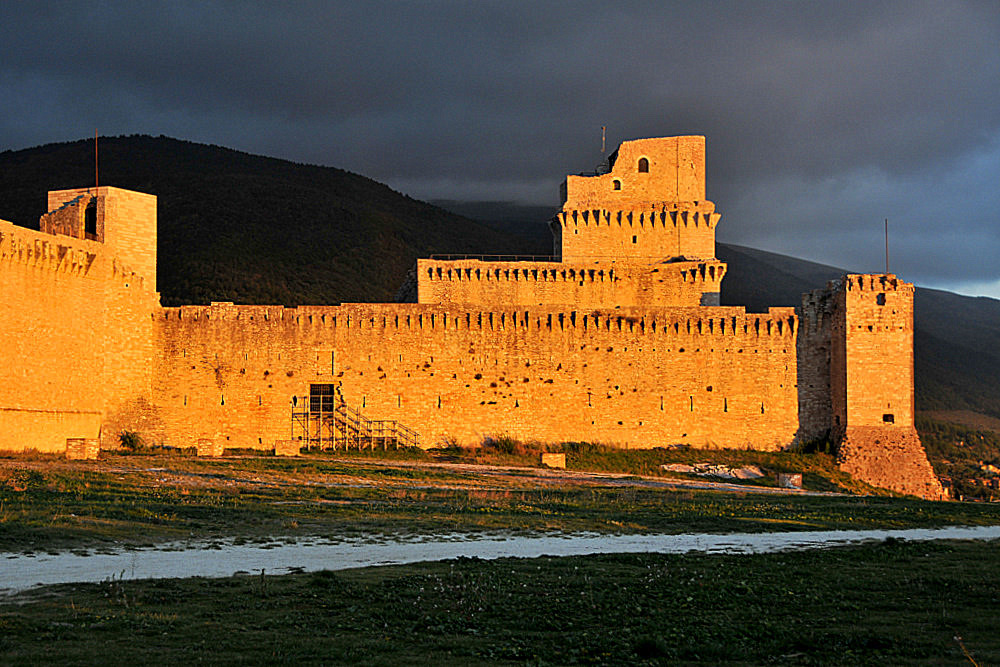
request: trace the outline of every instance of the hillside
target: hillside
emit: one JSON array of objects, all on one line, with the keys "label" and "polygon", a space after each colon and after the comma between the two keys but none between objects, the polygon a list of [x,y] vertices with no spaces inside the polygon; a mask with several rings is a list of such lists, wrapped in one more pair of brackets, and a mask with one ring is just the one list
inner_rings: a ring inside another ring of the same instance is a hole
[{"label": "hillside", "polygon": [[[217,301],[288,305],[391,300],[416,257],[439,253],[550,254],[551,238],[544,221],[556,207],[526,207],[494,202],[438,202],[453,212],[408,198],[370,179],[335,168],[304,165],[176,139],[139,136],[101,139],[101,182],[159,196],[159,282],[164,305]],[[965,410],[1000,418],[1000,301],[922,288],[916,291],[916,397],[920,410]],[[32,227],[44,211],[46,190],[77,187],[93,182],[92,141],[80,141],[0,153],[0,218]],[[770,306],[797,306],[802,292],[821,287],[844,270],[750,248],[719,243],[716,254],[730,265],[723,284],[722,303],[760,312]]]},{"label": "hillside", "polygon": [[[159,199],[158,280],[164,305],[217,301],[289,305],[391,300],[417,257],[436,253],[519,252],[521,242],[513,236],[400,194],[376,181],[335,168],[306,165],[163,137],[133,136],[100,139],[101,183],[157,195]],[[44,210],[46,190],[80,187],[94,183],[92,139],[0,153],[0,218],[35,229]]]}]

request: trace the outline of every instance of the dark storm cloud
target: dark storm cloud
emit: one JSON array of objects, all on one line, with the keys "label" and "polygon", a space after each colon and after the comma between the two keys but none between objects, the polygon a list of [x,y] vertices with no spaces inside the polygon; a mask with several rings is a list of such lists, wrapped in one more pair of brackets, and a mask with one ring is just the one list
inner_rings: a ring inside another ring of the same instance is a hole
[{"label": "dark storm cloud", "polygon": [[0,10],[0,148],[15,148],[101,133],[160,133],[358,171],[419,197],[504,199],[553,204],[562,174],[592,167],[599,159],[599,127],[609,126],[609,143],[641,136],[698,133],[709,137],[709,194],[724,215],[719,237],[853,268],[879,268],[881,219],[892,218],[895,268],[915,279],[948,285],[1000,281],[997,180],[1000,148],[1000,6],[990,2],[891,3],[537,3],[532,7],[503,2],[198,3],[6,3]]}]

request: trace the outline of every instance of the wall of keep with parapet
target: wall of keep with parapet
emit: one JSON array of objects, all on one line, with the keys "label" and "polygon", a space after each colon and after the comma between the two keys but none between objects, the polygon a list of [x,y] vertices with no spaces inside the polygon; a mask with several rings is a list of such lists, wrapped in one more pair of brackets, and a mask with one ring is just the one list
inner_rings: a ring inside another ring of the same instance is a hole
[{"label": "wall of keep with parapet", "polygon": [[550,223],[556,240],[556,250],[563,261],[610,261],[630,258],[648,263],[674,257],[685,257],[689,259],[709,259],[715,257],[715,230],[721,217],[711,201],[694,202],[658,202],[654,205],[637,206],[627,209],[604,207],[589,209],[570,209],[559,212]]},{"label": "wall of keep with parapet", "polygon": [[101,243],[32,231],[0,220],[0,312],[4,313],[0,334],[0,349],[4,350],[5,363],[0,366],[0,450],[64,451],[67,438],[98,438],[106,414],[121,402],[149,396],[149,371],[152,354],[151,317],[156,297],[147,293],[140,278],[109,256]]},{"label": "wall of keep with parapet", "polygon": [[291,309],[218,304],[207,307],[167,308],[156,318],[158,356],[153,403],[173,444],[185,445],[201,439],[223,440],[230,447],[267,447],[291,434],[291,396],[308,394],[310,383],[339,382],[346,400],[372,419],[396,419],[420,432],[423,447],[451,440],[470,442],[495,434],[550,441],[587,440],[641,447],[681,444],[776,449],[792,443],[798,428],[795,343],[796,319],[791,309],[774,309],[767,315],[746,314],[741,308],[678,308],[638,311],[572,312],[556,308],[470,311],[418,304],[359,304]]},{"label": "wall of keep with parapet", "polygon": [[472,260],[420,260],[416,264],[418,303],[433,304],[486,304],[493,307],[573,304],[576,308],[596,308],[611,304],[624,307],[691,306],[702,305],[702,294],[718,293],[726,268],[723,262],[682,262],[652,265],[621,263],[487,262]]}]

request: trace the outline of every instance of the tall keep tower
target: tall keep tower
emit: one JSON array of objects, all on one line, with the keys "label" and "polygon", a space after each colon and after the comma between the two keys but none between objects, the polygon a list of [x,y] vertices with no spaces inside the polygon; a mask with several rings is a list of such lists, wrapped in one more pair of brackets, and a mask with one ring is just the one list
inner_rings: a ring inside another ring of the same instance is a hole
[{"label": "tall keep tower", "polygon": [[562,187],[563,206],[549,223],[554,239],[554,257],[548,261],[418,260],[416,272],[417,300],[422,303],[450,303],[510,305],[570,305],[580,307],[657,307],[718,305],[721,281],[727,266],[715,257],[715,228],[720,218],[713,203],[705,199],[705,139],[699,135],[626,141],[609,157],[606,167],[588,174],[569,175]]}]

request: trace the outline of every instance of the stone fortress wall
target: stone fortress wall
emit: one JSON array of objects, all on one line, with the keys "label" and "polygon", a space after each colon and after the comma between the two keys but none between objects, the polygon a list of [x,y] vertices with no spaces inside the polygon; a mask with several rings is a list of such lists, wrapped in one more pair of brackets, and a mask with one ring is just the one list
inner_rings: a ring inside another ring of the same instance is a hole
[{"label": "stone fortress wall", "polygon": [[[805,296],[798,315],[790,308],[773,308],[764,315],[716,305],[725,265],[713,256],[718,213],[705,196],[704,137],[677,137],[624,142],[603,173],[567,177],[563,206],[551,222],[557,253],[548,261],[418,260],[414,303],[366,304],[289,308],[227,304],[161,308],[155,289],[155,197],[112,188],[52,192],[38,233],[0,222],[0,303],[12,317],[0,330],[0,347],[10,361],[0,369],[0,449],[65,450],[67,439],[100,438],[109,445],[122,430],[138,430],[150,442],[182,446],[208,442],[226,447],[268,449],[292,436],[292,407],[315,385],[335,385],[349,404],[371,418],[399,420],[419,431],[422,447],[501,434],[548,441],[589,440],[634,447],[677,446],[780,449],[831,435],[843,442],[843,465],[862,479],[926,497],[941,496],[913,427],[912,286],[890,275],[855,275]],[[899,460],[908,465],[903,482],[892,471]]]},{"label": "stone fortress wall", "polygon": [[[155,197],[113,188],[65,193],[43,217],[39,233],[0,220],[0,310],[4,315],[0,333],[0,349],[5,360],[0,365],[0,450],[34,448],[44,451],[63,451],[68,437],[97,439],[107,418],[133,404],[151,400],[152,314],[159,306],[158,295],[150,287],[146,277],[131,267],[143,257],[131,254],[128,247],[113,249],[101,242],[106,216],[155,229]],[[155,236],[151,257],[155,265]],[[93,231],[87,232],[87,215]]]},{"label": "stone fortress wall", "polygon": [[499,434],[546,441],[591,440],[637,447],[671,444],[780,448],[793,441],[798,427],[795,354],[795,317],[792,309],[774,309],[767,315],[745,314],[742,308],[714,308],[711,316],[699,307],[579,312],[552,307],[523,310],[468,310],[421,304],[349,304],[333,307],[280,308],[216,304],[206,307],[168,308],[157,319],[159,359],[156,375],[157,406],[171,436],[189,441],[220,437],[233,446],[273,446],[274,440],[289,437],[290,396],[307,394],[309,383],[340,383],[347,402],[370,415],[415,425],[427,447],[453,440],[468,443]]}]

